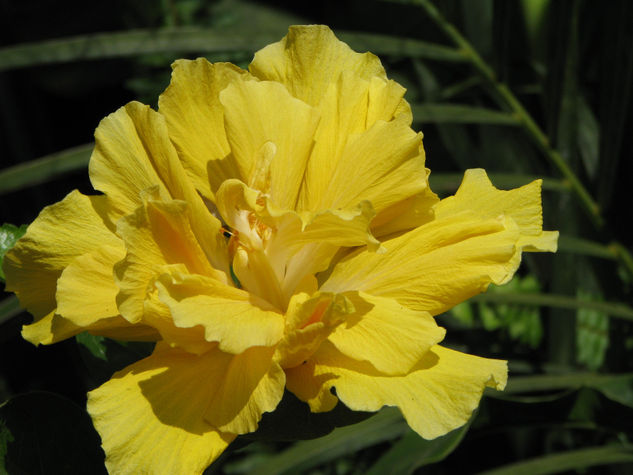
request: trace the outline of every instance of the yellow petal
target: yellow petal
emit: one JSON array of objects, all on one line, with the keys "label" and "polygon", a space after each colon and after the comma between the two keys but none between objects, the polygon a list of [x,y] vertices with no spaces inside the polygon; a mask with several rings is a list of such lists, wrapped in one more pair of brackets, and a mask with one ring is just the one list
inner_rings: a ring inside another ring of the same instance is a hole
[{"label": "yellow petal", "polygon": [[125,250],[121,243],[118,247],[110,246],[103,246],[97,250],[78,257],[62,272],[57,284],[57,313],[79,326],[87,326],[99,320],[120,315],[116,303],[116,296],[119,290],[114,281],[113,266],[125,256]]},{"label": "yellow petal", "polygon": [[95,251],[104,246],[120,247],[120,240],[108,226],[112,226],[107,217],[108,206],[104,196],[86,196],[74,190],[60,202],[45,208],[28,228],[26,233],[6,255],[4,259],[4,271],[6,275],[6,290],[15,292],[19,298],[22,305],[38,319],[54,311],[56,307],[55,294],[57,281],[64,269],[79,256]]},{"label": "yellow petal", "polygon": [[123,474],[154,474],[167,473],[200,474],[224,451],[236,435],[221,433],[204,419],[204,413],[222,375],[217,366],[217,355],[210,353],[200,356],[191,355],[182,351],[158,347],[154,354],[115,374],[111,380],[88,394],[88,410],[101,437],[106,457],[106,465],[110,473]]},{"label": "yellow petal", "polygon": [[285,383],[285,373],[273,359],[274,348],[258,347],[253,347],[238,355],[229,355],[218,351],[217,360],[218,368],[222,368],[223,374],[222,378],[215,387],[215,391],[209,399],[205,417],[207,421],[222,431],[239,434],[254,432],[264,412],[272,412],[281,400],[283,395]]},{"label": "yellow petal", "polygon": [[353,208],[347,209],[325,210],[314,213],[278,209],[265,196],[237,180],[226,180],[216,194],[218,210],[227,224],[233,229],[238,231],[239,241],[250,250],[247,254],[238,249],[233,264],[233,268],[244,288],[266,299],[282,310],[299,285],[308,276],[325,269],[340,246],[354,246],[367,245],[370,250],[377,250],[380,244],[372,235],[368,228],[375,213],[369,202],[363,201]]},{"label": "yellow petal", "polygon": [[21,334],[23,338],[36,346],[40,344],[47,345],[55,343],[71,337],[80,333],[86,329],[78,326],[56,314],[52,310],[50,313],[36,320],[32,323],[28,325],[23,325]]},{"label": "yellow petal", "polygon": [[209,63],[204,57],[193,60],[176,60],[172,66],[173,70],[170,85],[159,98],[159,112],[165,117],[170,137],[176,148],[189,177],[199,192],[213,201],[215,192],[224,180],[241,176],[235,162],[228,157],[230,150],[224,128],[224,111],[219,99],[219,93],[231,82],[252,78],[248,72],[228,63]]},{"label": "yellow petal", "polygon": [[[179,348],[193,354],[200,355],[217,348],[217,342],[210,342],[205,339],[205,329],[201,326],[195,326],[188,328],[176,327],[170,308],[166,304],[162,302],[159,296],[158,290],[154,289],[146,295],[143,305],[143,322],[152,327],[159,333],[164,344],[172,348]],[[178,272],[167,266],[164,272]]]},{"label": "yellow petal", "polygon": [[273,82],[235,81],[220,93],[220,100],[224,107],[227,138],[243,181],[269,195],[277,207],[291,210],[295,208],[298,193],[313,143],[313,138],[319,118],[317,111],[303,102],[291,96],[283,85]]},{"label": "yellow petal", "polygon": [[[315,209],[346,208],[364,200],[370,201],[377,212],[423,191],[427,186],[427,171],[424,165],[424,153],[421,134],[416,134],[407,124],[400,120],[390,122],[378,121],[366,132],[350,137],[331,176],[327,177],[322,176],[317,182],[327,182],[320,201]],[[306,187],[310,190],[310,174],[306,178]],[[320,169],[314,169],[312,175],[323,173]],[[327,160],[322,158],[315,163]]]},{"label": "yellow petal", "polygon": [[160,335],[152,328],[144,325],[134,325],[119,316],[102,319],[86,326],[79,326],[57,314],[53,311],[31,324],[23,326],[21,334],[23,338],[36,346],[40,344],[46,345],[53,344],[88,330],[92,334],[123,340],[146,341],[156,341],[160,339]]},{"label": "yellow petal", "polygon": [[170,309],[175,325],[184,329],[200,325],[204,328],[205,339],[210,342],[219,342],[219,349],[225,352],[235,354],[241,353],[251,346],[273,346],[282,338],[284,323],[283,315],[273,310],[270,304],[243,290],[228,286],[213,279],[198,275],[174,274],[164,274],[156,283],[160,298]]},{"label": "yellow petal", "polygon": [[520,232],[511,218],[485,219],[466,213],[462,214],[435,220],[395,238],[382,242],[387,252],[380,254],[358,251],[337,263],[328,279],[321,287],[322,291],[339,293],[358,289],[373,295],[393,298],[410,309],[427,312],[436,315],[464,300],[485,290],[491,282],[504,282],[515,270],[513,259]]},{"label": "yellow petal", "polygon": [[150,285],[157,276],[163,273],[165,265],[182,264],[187,271],[211,276],[222,281],[226,282],[225,274],[218,272],[210,265],[193,232],[190,222],[189,208],[186,202],[176,200],[167,202],[148,199],[144,207],[140,207],[133,213],[119,220],[117,227],[118,232],[125,242],[127,253],[126,258],[115,266],[117,283],[120,289],[117,299],[118,307],[122,316],[132,323],[141,321],[143,314],[143,303],[147,294],[151,289]]},{"label": "yellow petal", "polygon": [[90,176],[94,187],[106,194],[109,200],[119,211],[119,216],[131,214],[143,203],[142,192],[152,189],[155,196],[163,200],[177,199],[187,201],[191,214],[191,227],[208,259],[214,267],[228,274],[229,267],[224,247],[225,243],[220,231],[221,223],[209,211],[186,174],[174,147],[170,140],[164,117],[147,106],[136,102],[131,102],[101,121],[95,133],[96,143],[89,167]]},{"label": "yellow petal", "polygon": [[312,296],[304,293],[294,295],[290,302],[286,317],[286,327],[284,337],[277,346],[274,359],[284,368],[291,368],[303,364],[345,319],[349,315],[354,313],[355,309],[351,302],[345,296],[318,293]]},{"label": "yellow petal", "polygon": [[310,407],[311,412],[318,413],[331,411],[335,407],[338,402],[338,398],[331,393],[330,389],[332,382],[337,376],[331,373],[318,373],[314,361],[309,360],[301,365],[286,369],[286,388],[301,400],[307,403]]},{"label": "yellow petal", "polygon": [[511,217],[517,224],[521,233],[520,247],[530,251],[542,251],[555,252],[556,248],[558,232],[543,232],[542,225],[541,189],[542,180],[536,180],[522,187],[508,191],[495,189],[483,169],[470,169],[465,172],[462,183],[454,196],[444,199],[435,206],[434,210],[437,218],[449,216],[468,210],[484,218],[491,218],[503,214]]},{"label": "yellow petal", "polygon": [[364,79],[370,79],[375,76],[386,78],[384,70],[378,58],[370,53],[359,54],[354,52],[344,43],[338,40],[327,26],[319,25],[291,26],[287,35],[280,41],[270,45],[257,52],[249,68],[252,74],[261,79],[280,82],[286,86],[292,95],[311,105],[318,104],[331,83],[335,83],[343,72],[348,72]]},{"label": "yellow petal", "polygon": [[433,347],[406,376],[389,376],[381,374],[368,365],[345,357],[333,348],[324,344],[314,358],[315,364],[314,376],[324,381],[327,387],[335,387],[338,398],[349,408],[356,411],[376,411],[385,406],[398,406],[411,428],[424,438],[431,439],[438,437],[466,423],[479,402],[486,385],[500,390],[505,387],[507,376],[507,365],[505,361],[477,357],[438,346]]},{"label": "yellow petal", "polygon": [[368,362],[382,373],[391,375],[408,373],[429,349],[443,339],[446,330],[439,328],[429,313],[409,310],[394,300],[351,292],[344,294],[354,307],[355,312],[347,316],[345,323],[337,327],[328,339],[341,353],[352,359]]}]

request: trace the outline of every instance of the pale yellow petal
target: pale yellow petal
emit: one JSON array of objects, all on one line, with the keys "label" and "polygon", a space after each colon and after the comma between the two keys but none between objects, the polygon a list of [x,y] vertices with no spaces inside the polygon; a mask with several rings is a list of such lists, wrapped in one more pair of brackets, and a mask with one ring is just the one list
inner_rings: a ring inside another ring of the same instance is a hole
[{"label": "pale yellow petal", "polygon": [[220,100],[224,107],[226,131],[233,158],[236,162],[243,180],[249,185],[269,195],[277,207],[291,210],[295,208],[299,190],[313,143],[313,138],[319,118],[317,110],[291,96],[283,85],[273,82],[235,81],[220,93]]},{"label": "pale yellow petal", "polygon": [[96,251],[103,246],[120,247],[120,239],[115,235],[107,218],[108,210],[106,199],[102,196],[86,196],[74,190],[60,202],[45,208],[28,228],[26,233],[6,255],[4,259],[4,270],[6,277],[6,290],[16,293],[22,305],[38,319],[55,310],[56,306],[55,296],[57,281],[65,268],[78,257],[84,254]]},{"label": "pale yellow petal", "polygon": [[338,40],[327,26],[319,25],[291,26],[287,35],[280,41],[270,45],[257,52],[249,68],[252,74],[261,79],[280,82],[286,86],[292,95],[311,105],[317,105],[327,90],[330,84],[336,82],[343,72],[349,72],[363,79],[370,79],[375,76],[386,78],[385,72],[378,58],[370,53],[357,54],[344,43]]},{"label": "pale yellow petal", "polygon": [[413,196],[388,207],[379,213],[372,222],[372,233],[377,237],[383,238],[390,235],[418,227],[434,219],[434,214],[433,207],[440,199],[427,187],[421,192]]},{"label": "pale yellow petal", "polygon": [[383,242],[386,252],[382,254],[359,251],[345,258],[336,264],[331,274],[321,287],[322,291],[338,293],[355,290],[363,291],[373,295],[393,298],[410,309],[429,312],[436,315],[486,289],[490,283],[504,282],[516,269],[513,260],[519,235],[519,231],[512,218],[482,219],[475,215],[463,214],[435,220],[395,238]]},{"label": "pale yellow petal", "polygon": [[322,380],[327,387],[335,387],[338,398],[349,408],[356,411],[376,411],[385,406],[395,406],[399,408],[411,428],[424,438],[431,439],[441,436],[466,423],[478,405],[485,387],[489,386],[500,390],[504,388],[507,380],[507,365],[505,361],[477,357],[438,346],[433,347],[406,376],[389,376],[381,374],[370,366],[345,357],[333,348],[324,345],[314,358],[315,364],[314,377]]},{"label": "pale yellow petal", "polygon": [[119,290],[114,281],[113,266],[125,257],[125,249],[122,244],[116,247],[105,245],[97,250],[78,257],[63,271],[58,281],[56,297],[57,303],[57,313],[79,326],[87,326],[101,319],[104,319],[120,315],[116,304],[116,296]]},{"label": "pale yellow petal", "polygon": [[204,329],[204,338],[211,342],[219,342],[219,349],[227,353],[238,354],[253,346],[273,346],[282,338],[284,323],[284,316],[274,310],[268,303],[243,290],[228,286],[213,279],[198,275],[174,274],[164,274],[156,283],[160,298],[170,309],[175,325],[182,328],[190,328],[200,324]]},{"label": "pale yellow petal", "polygon": [[216,268],[228,274],[229,267],[225,251],[225,241],[221,234],[221,223],[208,209],[186,174],[175,149],[170,140],[164,117],[147,106],[136,102],[131,102],[101,121],[95,133],[96,142],[94,151],[90,161],[89,172],[94,187],[107,195],[109,202],[119,210],[120,216],[131,214],[143,203],[143,193],[152,188],[154,196],[162,200],[179,199],[187,202],[191,212],[191,228],[209,261]]},{"label": "pale yellow petal", "polygon": [[88,394],[88,410],[101,437],[106,457],[106,465],[110,473],[123,474],[162,474],[167,473],[200,474],[224,451],[235,435],[220,432],[203,418],[208,402],[214,393],[223,372],[217,367],[217,355],[210,353],[200,356],[162,347],[152,355],[115,374],[111,380]]},{"label": "pale yellow petal", "polygon": [[347,316],[345,323],[338,326],[328,339],[341,353],[352,359],[368,362],[380,372],[391,375],[408,373],[430,348],[444,339],[445,329],[438,327],[430,313],[410,310],[394,300],[372,296],[367,294],[351,293],[342,294],[354,305],[355,312]]},{"label": "pale yellow petal", "polygon": [[238,355],[229,355],[219,352],[218,360],[223,366],[223,378],[218,383],[213,394],[208,400],[208,404],[205,416],[206,420],[222,431],[239,434],[251,433],[256,430],[263,413],[273,411],[282,399],[285,385],[285,373],[273,359],[274,348],[260,347],[253,347]]},{"label": "pale yellow petal", "polygon": [[224,127],[224,111],[219,99],[220,92],[233,82],[252,78],[249,73],[229,63],[209,63],[204,57],[193,60],[176,60],[172,66],[173,70],[170,85],[159,97],[159,112],[165,117],[170,137],[178,152],[188,176],[195,185],[196,189],[206,197],[213,200],[215,192],[223,181],[230,178],[239,178],[239,172],[234,161],[228,156],[230,151]]}]

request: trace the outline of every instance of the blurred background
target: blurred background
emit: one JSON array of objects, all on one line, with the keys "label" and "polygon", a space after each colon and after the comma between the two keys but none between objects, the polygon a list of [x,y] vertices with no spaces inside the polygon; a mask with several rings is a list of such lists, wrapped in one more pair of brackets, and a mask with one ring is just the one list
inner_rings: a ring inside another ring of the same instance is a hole
[{"label": "blurred background", "polygon": [[[246,68],[256,50],[283,37],[291,24],[325,23],[356,51],[371,51],[380,57],[390,77],[404,85],[413,110],[415,130],[423,130],[432,189],[442,197],[454,193],[466,168],[485,167],[497,188],[512,188],[543,177],[544,228],[562,231],[558,254],[526,255],[516,279],[438,317],[439,324],[448,328],[447,345],[477,355],[510,360],[510,382],[505,393],[488,393],[468,426],[434,441],[425,441],[409,430],[397,412],[386,410],[356,425],[339,428],[324,438],[303,442],[259,440],[226,454],[207,473],[407,474],[412,473],[633,473],[633,257],[633,202],[627,178],[633,177],[633,2],[626,0],[436,0],[295,2],[227,0],[150,0],[97,2],[40,0],[0,1],[0,223],[29,224],[44,206],[57,202],[74,188],[91,195],[87,167],[94,130],[101,119],[132,99],[154,106],[168,83],[173,59],[205,56],[211,61],[230,61]],[[85,336],[38,349],[20,338],[20,327],[32,318],[20,310],[14,297],[5,293],[0,301],[0,403],[9,400],[0,410],[0,460],[12,464],[10,473],[100,473],[103,456],[84,410],[86,392],[109,378],[112,372],[145,355],[149,348]],[[10,240],[15,230],[5,226],[0,242]]]}]

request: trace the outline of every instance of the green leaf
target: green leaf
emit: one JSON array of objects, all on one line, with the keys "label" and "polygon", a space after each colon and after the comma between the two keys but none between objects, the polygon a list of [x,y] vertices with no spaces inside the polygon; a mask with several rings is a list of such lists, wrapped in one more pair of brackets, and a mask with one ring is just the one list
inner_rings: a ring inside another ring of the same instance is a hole
[{"label": "green leaf", "polygon": [[366,472],[367,475],[381,475],[387,473],[394,475],[407,475],[412,473],[420,467],[439,462],[444,459],[455,450],[469,429],[470,422],[460,428],[433,440],[425,440],[413,431],[409,431]]},{"label": "green leaf", "polygon": [[458,104],[438,103],[422,103],[420,104],[411,104],[414,122],[449,123],[472,123],[502,125],[518,126],[519,122],[516,117],[510,114],[490,109]]},{"label": "green leaf", "polygon": [[596,466],[620,463],[633,462],[633,445],[625,444],[602,447],[594,447],[568,451],[535,458],[503,466],[493,470],[482,472],[478,475],[536,475],[555,474],[571,470],[578,470]]},{"label": "green leaf", "polygon": [[87,167],[94,144],[85,144],[8,168],[4,169],[0,171],[0,195],[4,194],[20,189],[49,181],[70,172]]},{"label": "green leaf", "polygon": [[563,295],[549,294],[528,294],[510,292],[506,293],[484,293],[473,297],[472,301],[524,304],[529,305],[569,309],[578,309],[583,308],[592,309],[603,312],[612,317],[633,321],[633,308],[623,303],[615,302],[600,302],[587,300],[583,300]]},{"label": "green leaf", "polygon": [[387,408],[370,418],[357,424],[336,429],[330,434],[324,437],[309,441],[302,441],[283,451],[269,458],[260,465],[256,466],[255,473],[259,475],[280,475],[286,473],[301,473],[307,470],[335,459],[342,455],[354,452],[400,436],[409,429],[398,410],[394,408]]},{"label": "green leaf", "polygon": [[[276,27],[274,31],[256,31],[250,24],[224,29],[208,29],[193,27],[166,28],[157,30],[134,30],[112,33],[101,33],[11,46],[0,49],[0,71],[46,64],[93,59],[99,59],[134,56],[155,53],[176,52],[180,53],[253,52],[271,43],[278,41],[286,32],[286,25]],[[371,50],[374,54],[418,57],[446,61],[464,61],[464,56],[456,49],[412,39],[365,33],[336,32],[339,38],[357,50]]]},{"label": "green leaf", "polygon": [[569,374],[553,374],[530,376],[515,376],[510,378],[504,393],[508,394],[549,391],[567,389],[578,389],[584,387],[592,388],[600,392],[610,399],[619,403],[633,408],[633,373],[617,374],[582,373],[571,373]]},{"label": "green leaf", "polygon": [[19,301],[15,295],[11,295],[13,296],[8,297],[0,302],[0,325],[17,315],[22,311]]},{"label": "green leaf", "polygon": [[25,233],[28,225],[16,226],[12,224],[5,223],[0,228],[0,280],[4,281],[5,277],[2,265],[5,254],[14,246],[18,239],[22,237]]},{"label": "green leaf", "polygon": [[79,352],[82,359],[88,370],[87,376],[91,389],[100,385],[109,380],[114,373],[150,355],[154,347],[154,342],[134,342],[120,341],[100,336],[93,335],[87,332],[83,332],[75,337],[78,344]]},{"label": "green leaf", "polygon": [[87,413],[69,400],[52,393],[40,392],[33,392],[13,397],[0,407],[0,463],[4,459],[4,469],[1,473],[37,475],[73,474],[78,473],[105,474],[104,455],[100,447],[100,441]]}]

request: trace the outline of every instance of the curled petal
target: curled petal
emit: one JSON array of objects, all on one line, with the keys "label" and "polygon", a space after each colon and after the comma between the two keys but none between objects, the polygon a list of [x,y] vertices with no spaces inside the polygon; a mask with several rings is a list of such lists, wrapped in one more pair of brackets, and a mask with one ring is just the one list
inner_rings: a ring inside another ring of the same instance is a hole
[{"label": "curled petal", "polygon": [[376,371],[372,366],[347,358],[332,347],[324,345],[314,357],[313,386],[320,380],[327,387],[335,387],[338,398],[349,408],[356,411],[376,411],[385,406],[398,406],[411,428],[426,439],[436,438],[464,424],[478,405],[485,386],[501,390],[505,386],[507,378],[507,365],[505,361],[477,357],[438,346],[434,346],[412,369],[408,374],[400,376],[389,376]]},{"label": "curled petal", "polygon": [[394,300],[363,294],[349,292],[342,295],[348,299],[355,309],[354,313],[348,315],[344,324],[337,327],[328,339],[343,355],[356,360],[368,362],[383,374],[407,374],[430,348],[443,339],[446,330],[439,328],[429,313],[410,310]]},{"label": "curled petal", "polygon": [[253,346],[274,346],[283,336],[284,318],[266,302],[243,290],[228,286],[208,277],[175,273],[177,274],[163,274],[156,283],[161,301],[168,305],[175,325],[182,328],[190,328],[200,324],[204,329],[204,338],[210,342],[219,342],[219,349],[227,353],[238,354]]}]

